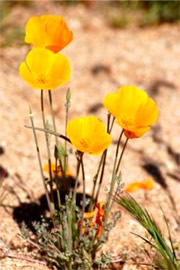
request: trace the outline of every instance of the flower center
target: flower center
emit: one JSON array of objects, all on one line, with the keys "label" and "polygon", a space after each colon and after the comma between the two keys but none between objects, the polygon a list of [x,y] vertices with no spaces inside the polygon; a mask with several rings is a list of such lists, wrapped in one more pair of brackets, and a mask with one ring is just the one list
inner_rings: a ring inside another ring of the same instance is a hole
[{"label": "flower center", "polygon": [[80,142],[81,146],[85,149],[87,149],[89,145],[89,141],[86,139],[81,139]]},{"label": "flower center", "polygon": [[45,84],[47,81],[44,74],[40,74],[37,80],[38,80],[39,83]]},{"label": "flower center", "polygon": [[132,119],[130,118],[128,119],[122,119],[122,123],[124,127],[124,129],[128,128],[128,127],[132,126]]}]

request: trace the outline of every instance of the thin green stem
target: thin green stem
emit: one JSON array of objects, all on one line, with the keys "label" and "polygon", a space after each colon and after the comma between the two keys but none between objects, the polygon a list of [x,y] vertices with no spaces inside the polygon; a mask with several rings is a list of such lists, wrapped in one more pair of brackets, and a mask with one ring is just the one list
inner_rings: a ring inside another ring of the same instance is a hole
[{"label": "thin green stem", "polygon": [[[45,134],[46,143],[48,158],[49,173],[50,185],[51,195],[51,199],[54,203],[53,196],[53,182],[52,171],[51,160],[51,156],[49,142],[48,134],[46,132]],[[46,128],[46,123],[44,109],[44,102],[43,93],[44,93],[42,89],[41,92],[41,109],[43,124],[45,130]],[[55,208],[55,205],[54,206]]]},{"label": "thin green stem", "polygon": [[118,163],[115,173],[117,175],[119,170],[123,155],[127,145],[128,141],[129,138],[126,138],[126,140],[123,146],[123,149],[122,149],[120,157]]},{"label": "thin green stem", "polygon": [[91,196],[91,201],[89,209],[91,212],[93,204],[94,200],[95,191],[97,183],[98,177],[101,167],[102,163],[103,163],[104,159],[105,152],[103,152],[103,155],[102,153],[101,157],[97,171],[96,175],[94,177],[93,184],[93,188]]},{"label": "thin green stem", "polygon": [[72,201],[73,203],[76,202],[76,198],[77,190],[78,182],[80,169],[81,161],[78,156],[77,159],[77,167],[76,172],[75,187],[74,188]]},{"label": "thin green stem", "polygon": [[60,210],[61,204],[61,199],[58,183],[58,170],[57,157],[55,160],[55,176],[56,190],[57,196],[58,206]]},{"label": "thin green stem", "polygon": [[82,237],[83,224],[84,220],[85,206],[86,202],[86,194],[85,179],[85,174],[83,160],[83,153],[80,153],[81,157],[80,161],[81,161],[82,176],[83,184],[83,194],[82,209],[82,213],[80,225],[80,240]]},{"label": "thin green stem", "polygon": [[[128,141],[129,138],[126,138],[126,140],[123,146],[119,159],[115,174],[115,175],[119,175],[119,170],[123,155],[127,145]],[[113,199],[110,207],[110,212],[112,208],[114,203],[114,201]],[[116,190],[117,191],[119,186],[118,185]]]},{"label": "thin green stem", "polygon": [[[44,132],[48,134],[53,134],[51,135],[57,136],[65,140],[70,143],[71,143],[70,139],[63,135],[47,129],[46,128],[42,128],[34,127],[34,129],[40,131]],[[33,129],[31,128],[33,127],[25,125],[26,129],[27,128]]]},{"label": "thin green stem", "polygon": [[[67,227],[68,233],[67,237],[68,251],[71,252],[72,252],[73,242],[72,236],[73,232],[72,233],[73,228],[72,226],[73,218],[73,214],[71,206],[72,206],[70,201],[68,200],[66,201],[66,205],[67,221]],[[70,192],[69,196],[70,198],[72,194]]]},{"label": "thin green stem", "polygon": [[104,157],[102,167],[100,178],[98,188],[95,199],[95,206],[98,200],[99,194],[101,189],[104,173],[105,168],[107,153],[107,148],[104,152]]},{"label": "thin green stem", "polygon": [[[55,158],[55,178],[54,176],[55,180],[56,187],[57,199],[58,205],[60,217],[59,219],[60,221],[60,225],[62,221],[62,214],[60,210],[61,210],[61,199],[58,183],[58,171],[57,158]],[[60,239],[59,236],[57,240],[58,249],[61,250],[62,244],[63,246],[63,241],[61,237]]]},{"label": "thin green stem", "polygon": [[[95,202],[97,202],[101,187],[103,179],[105,166],[107,154],[107,148],[103,153],[101,157],[97,172],[94,178],[93,189],[91,199],[90,208],[90,212],[92,209],[92,205],[97,203]],[[107,118],[107,131],[109,134],[111,133],[115,118],[113,116],[112,124],[111,121],[111,115],[112,114],[108,113]],[[98,188],[95,198],[95,201],[94,199],[94,195],[97,183],[98,178],[100,171],[101,170],[101,173]],[[102,167],[102,171],[101,168],[101,166]]]},{"label": "thin green stem", "polygon": [[117,160],[118,160],[118,156],[120,144],[124,130],[122,130],[119,137],[116,149],[114,164],[113,169],[111,181],[110,186],[110,190],[107,196],[105,211],[105,217],[103,229],[100,237],[100,241],[102,238],[102,234],[103,236],[104,229],[107,223],[108,217],[110,210],[111,195],[113,192],[116,180],[116,173],[115,175]]},{"label": "thin green stem", "polygon": [[[53,125],[53,129],[56,134],[57,134],[56,124],[55,121],[55,117],[53,108],[53,104],[51,90],[48,90],[49,100],[50,107],[52,119]],[[59,158],[59,162],[61,169],[62,175],[64,186],[65,184],[65,182],[66,170],[67,169],[63,168],[61,159],[59,156],[58,160]],[[58,148],[58,136],[55,136],[56,147],[57,146]],[[67,144],[67,142],[65,139],[65,143]]]},{"label": "thin green stem", "polygon": [[55,228],[55,223],[53,215],[53,211],[52,209],[50,200],[49,195],[48,189],[46,185],[45,178],[43,172],[43,168],[41,160],[40,150],[39,148],[38,141],[36,133],[34,126],[34,121],[33,119],[31,107],[29,107],[30,117],[33,133],[35,143],[36,147],[36,148],[38,159],[40,170],[41,176],[43,183],[45,191],[47,201],[50,213],[51,218],[54,226]]},{"label": "thin green stem", "polygon": [[114,124],[115,118],[116,117],[113,117],[110,128],[109,127],[109,132],[108,133],[110,134],[112,130]]},{"label": "thin green stem", "polygon": [[76,239],[77,240],[78,231],[77,230],[77,223],[76,206],[76,198],[78,182],[79,178],[79,174],[81,165],[81,161],[79,156],[77,153],[77,164],[76,171],[75,186],[73,192],[71,204],[71,208],[72,222],[72,230],[73,244],[73,248],[76,248],[77,243]]},{"label": "thin green stem", "polygon": [[[99,184],[95,199],[95,205],[98,200],[99,195],[101,188],[103,180],[105,167],[106,163],[107,152],[108,150],[107,148],[104,152],[104,158],[102,166],[101,174],[100,177]],[[107,122],[107,132],[110,134],[112,130],[114,124],[115,118],[114,116],[111,123],[111,115],[109,112]]]},{"label": "thin green stem", "polygon": [[[55,117],[53,108],[53,104],[51,90],[48,90],[49,101],[51,113],[53,125],[54,132],[57,133],[56,125],[55,121]],[[58,136],[55,136],[56,145],[58,146]]]},{"label": "thin green stem", "polygon": [[[68,118],[70,103],[70,96],[69,98],[70,89],[68,89],[66,95],[66,102],[65,106],[66,110],[65,115],[65,136],[67,135],[66,128],[67,128]],[[66,176],[66,171],[68,167],[68,163],[67,150],[67,141],[65,140],[64,144],[65,148],[65,152],[64,163],[64,170]]]},{"label": "thin green stem", "polygon": [[116,166],[118,158],[120,144],[124,130],[122,130],[119,137],[116,149],[114,164],[112,175],[111,183],[110,185],[110,189],[107,200],[106,210],[107,214],[106,212],[106,217],[107,219],[107,215],[109,212],[109,208],[111,199],[111,195],[113,192],[116,179]]}]

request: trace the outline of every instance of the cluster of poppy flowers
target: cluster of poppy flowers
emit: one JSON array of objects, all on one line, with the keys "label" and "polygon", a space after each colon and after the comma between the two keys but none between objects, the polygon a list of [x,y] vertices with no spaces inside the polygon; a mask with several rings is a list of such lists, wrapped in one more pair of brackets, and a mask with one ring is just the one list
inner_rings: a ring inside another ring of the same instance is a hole
[{"label": "cluster of poppy flowers", "polygon": [[[25,32],[25,42],[35,47],[27,54],[25,61],[20,64],[19,71],[22,78],[32,87],[36,89],[40,89],[42,94],[44,89],[49,91],[57,88],[70,80],[70,63],[66,56],[59,52],[73,40],[73,34],[61,16],[44,15],[32,17],[27,21]],[[158,110],[155,102],[152,98],[148,96],[146,92],[134,86],[121,86],[117,92],[109,93],[104,99],[103,104],[109,115],[112,115],[113,119],[112,123],[116,122],[122,129],[127,139],[138,138],[144,135],[156,121],[158,116]],[[97,117],[91,115],[84,117],[78,117],[69,121],[66,126],[66,135],[71,143],[81,154],[86,153],[93,155],[97,155],[103,152],[108,148],[112,141],[112,137],[109,130],[101,120]],[[98,202],[98,194],[93,208],[89,208],[91,212],[84,212],[85,207],[82,211],[82,217],[79,222],[80,230],[80,235],[88,233],[88,227],[97,227],[96,237],[101,237],[103,233],[103,227],[108,216],[109,206],[109,201],[107,205],[103,202]],[[141,189],[153,189],[153,183],[150,178],[142,182],[135,182],[126,187],[126,191],[131,192]],[[54,177],[62,177],[63,168],[50,162],[44,167],[44,171],[49,172]],[[66,167],[66,176],[72,176],[72,173]],[[110,185],[113,191],[113,183]],[[85,183],[84,185],[84,196],[85,194]]]},{"label": "cluster of poppy flowers", "polygon": [[[116,119],[116,123],[124,129],[124,133],[126,137],[131,138],[137,138],[142,136],[150,129],[151,125],[155,123],[158,116],[158,112],[157,107],[153,99],[149,97],[144,91],[133,86],[124,86],[119,89],[117,93],[111,93],[106,96],[103,103],[105,107]],[[105,126],[97,117],[91,116],[87,116],[83,118],[79,117],[75,119],[68,122],[67,127],[67,135],[71,142],[75,147],[77,149],[82,152],[91,154],[96,155],[104,151],[110,144],[112,140],[111,135],[106,132]]]},{"label": "cluster of poppy flowers", "polygon": [[[30,18],[26,25],[25,38],[25,42],[34,46],[35,48],[30,51],[27,56],[25,61],[21,63],[19,70],[21,76],[31,87],[43,90],[52,90],[67,82],[70,77],[70,63],[66,57],[58,52],[70,43],[73,38],[73,34],[69,29],[61,16],[45,15]],[[137,138],[143,136],[157,120],[158,114],[158,110],[155,101],[147,95],[145,91],[133,86],[123,86],[115,93],[111,93],[106,96],[103,102],[105,107],[116,119],[116,123],[123,128],[125,136],[129,138]],[[67,136],[75,148],[81,152],[96,155],[102,152],[110,145],[112,140],[111,136],[106,130],[104,123],[95,116],[87,116],[83,118],[79,117],[68,122],[66,130],[67,130]]]},{"label": "cluster of poppy flowers", "polygon": [[70,65],[69,61],[65,55],[58,53],[61,50],[71,42],[73,38],[73,33],[69,30],[63,17],[59,16],[47,15],[37,16],[31,17],[28,21],[26,25],[25,34],[25,42],[35,47],[27,54],[25,61],[21,63],[19,70],[21,77],[32,87],[37,89],[41,89],[45,90],[54,89],[65,83],[69,81],[70,75]]}]

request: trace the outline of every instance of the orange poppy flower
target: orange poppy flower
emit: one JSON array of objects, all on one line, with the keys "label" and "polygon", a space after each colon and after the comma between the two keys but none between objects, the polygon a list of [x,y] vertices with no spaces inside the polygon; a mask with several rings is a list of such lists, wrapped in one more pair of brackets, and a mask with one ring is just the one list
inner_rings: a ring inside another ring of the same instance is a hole
[{"label": "orange poppy flower", "polygon": [[35,48],[29,52],[26,57],[25,61],[21,63],[19,68],[19,72],[22,78],[32,87],[37,89],[41,89],[45,90],[54,89],[65,83],[69,80],[70,74],[70,64],[68,60],[64,55],[60,54],[56,54],[49,50],[44,48]]},{"label": "orange poppy flower", "polygon": [[103,102],[104,105],[111,114],[116,117],[116,121],[124,130],[124,134],[129,138],[137,138],[142,136],[150,129],[151,125],[155,123],[157,119],[158,115],[158,111],[157,106],[154,100],[147,95],[147,93],[140,89],[133,86],[124,86],[119,89],[117,93],[111,93],[106,96]]},{"label": "orange poppy flower", "polygon": [[70,140],[73,146],[78,150],[84,153],[88,153],[93,155],[97,155],[105,150],[110,144],[112,140],[111,136],[106,132],[106,130],[105,126],[103,122],[99,120],[99,118],[92,116],[86,116],[88,117],[81,118],[79,117],[72,120],[68,122],[67,127],[67,136]]},{"label": "orange poppy flower", "polygon": [[68,28],[66,23],[63,18],[64,17],[58,16],[48,15],[45,15],[41,16],[37,16],[31,17],[28,21],[26,25],[25,34],[25,42],[34,46],[35,47],[43,47],[48,49],[54,52],[55,53],[59,52],[61,50],[71,42],[73,38],[73,33]]}]

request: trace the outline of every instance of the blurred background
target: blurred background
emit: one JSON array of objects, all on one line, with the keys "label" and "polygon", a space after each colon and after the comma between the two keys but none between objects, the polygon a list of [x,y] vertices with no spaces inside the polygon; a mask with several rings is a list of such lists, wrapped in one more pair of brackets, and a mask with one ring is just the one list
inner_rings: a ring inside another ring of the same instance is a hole
[{"label": "blurred background", "polygon": [[35,9],[37,2],[41,2],[46,5],[53,4],[57,9],[59,5],[67,8],[71,6],[83,5],[88,9],[95,10],[103,15],[105,19],[107,24],[113,28],[118,29],[124,29],[130,27],[131,25],[135,25],[139,27],[145,27],[158,25],[164,23],[176,23],[179,21],[180,13],[180,5],[179,0],[149,0],[121,0],[117,1],[87,0],[63,0],[44,0],[40,1],[34,0],[21,0],[17,1],[1,0],[0,11],[0,17],[1,23],[0,27],[1,39],[1,47],[16,45],[23,45],[24,27],[20,24],[21,20],[17,20],[12,22],[10,18],[12,13],[16,9]]}]

